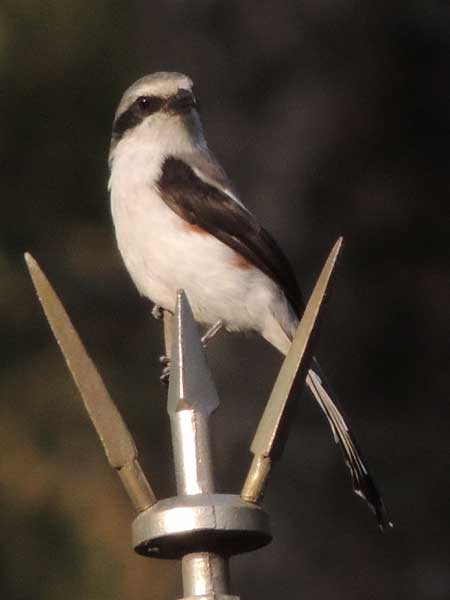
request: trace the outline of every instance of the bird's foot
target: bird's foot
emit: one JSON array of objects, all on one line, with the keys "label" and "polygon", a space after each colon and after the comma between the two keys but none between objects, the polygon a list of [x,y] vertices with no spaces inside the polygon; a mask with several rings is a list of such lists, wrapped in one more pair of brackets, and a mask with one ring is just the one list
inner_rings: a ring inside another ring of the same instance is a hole
[{"label": "bird's foot", "polygon": [[[160,379],[161,383],[167,386],[169,383],[171,367],[171,358],[165,355],[159,356],[159,361],[163,367],[161,372]],[[211,328],[207,330],[205,334],[201,338],[201,342],[204,348],[206,349],[208,343],[223,327],[223,321],[217,321]],[[153,316],[158,319],[161,318],[159,315],[163,315],[163,310],[159,306],[155,305],[152,311]]]},{"label": "bird's foot", "polygon": [[159,361],[161,364],[163,368],[162,367],[162,372],[160,376],[160,381],[163,385],[167,386],[169,384],[171,365],[171,361],[170,357],[164,355],[160,356]]},{"label": "bird's foot", "polygon": [[164,311],[161,307],[156,304],[154,304],[154,305],[151,312],[153,317],[157,320],[162,320],[164,317]]},{"label": "bird's foot", "polygon": [[205,349],[206,349],[208,342],[218,333],[222,330],[223,326],[223,322],[220,320],[210,327],[206,332],[201,338],[201,342],[204,348]]}]

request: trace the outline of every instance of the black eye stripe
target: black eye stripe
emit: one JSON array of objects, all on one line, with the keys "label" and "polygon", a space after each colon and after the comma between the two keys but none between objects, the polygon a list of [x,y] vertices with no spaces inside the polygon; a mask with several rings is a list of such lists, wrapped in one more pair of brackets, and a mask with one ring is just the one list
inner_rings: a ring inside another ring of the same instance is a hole
[{"label": "black eye stripe", "polygon": [[146,117],[160,110],[164,105],[167,99],[156,96],[141,96],[132,103],[127,110],[122,113],[116,120],[113,125],[112,135],[117,140],[121,138],[125,133],[126,131],[135,127],[141,123]]},{"label": "black eye stripe", "polygon": [[165,102],[165,99],[160,97],[154,96],[141,96],[134,103],[139,111],[146,116],[154,113],[159,111],[163,106]]},{"label": "black eye stripe", "polygon": [[115,142],[119,141],[127,131],[134,128],[142,122],[148,116],[162,110],[177,114],[183,114],[188,112],[193,108],[197,108],[197,104],[194,96],[189,90],[180,89],[177,93],[172,96],[163,98],[158,96],[140,96],[117,118],[113,125],[112,135]]}]

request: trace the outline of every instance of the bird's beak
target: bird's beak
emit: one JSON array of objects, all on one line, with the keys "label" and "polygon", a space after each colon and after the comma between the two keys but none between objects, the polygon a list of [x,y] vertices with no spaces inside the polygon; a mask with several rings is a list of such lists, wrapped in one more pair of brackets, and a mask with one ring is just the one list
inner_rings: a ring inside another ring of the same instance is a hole
[{"label": "bird's beak", "polygon": [[164,110],[174,113],[180,114],[184,114],[188,113],[192,109],[196,107],[196,101],[194,95],[189,90],[180,89],[177,94],[171,97],[164,106]]}]

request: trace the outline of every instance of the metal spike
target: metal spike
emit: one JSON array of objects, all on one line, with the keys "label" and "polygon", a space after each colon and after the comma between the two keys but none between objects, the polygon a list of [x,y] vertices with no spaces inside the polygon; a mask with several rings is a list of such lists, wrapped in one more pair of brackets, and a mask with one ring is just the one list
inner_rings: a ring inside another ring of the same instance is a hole
[{"label": "metal spike", "polygon": [[214,492],[214,488],[208,423],[209,417],[219,404],[219,398],[210,371],[206,362],[205,352],[201,342],[200,335],[187,298],[183,291],[178,291],[176,309],[173,321],[172,340],[171,369],[167,408],[170,417],[177,489],[179,494],[185,495]]},{"label": "metal spike", "polygon": [[116,469],[129,496],[137,511],[142,511],[157,502],[155,496],[137,460],[137,450],[133,439],[108,392],[104,383],[73,325],[59,298],[36,261],[30,254],[26,253],[25,258],[32,280],[50,326],[63,354],[68,367],[82,397],[85,406],[97,432],[111,466]]},{"label": "metal spike", "polygon": [[180,410],[192,409],[209,416],[219,405],[219,398],[206,359],[199,332],[188,301],[185,292],[181,290],[177,292],[177,306],[173,321],[171,363],[171,369],[168,398],[168,411],[171,416]]},{"label": "metal spike", "polygon": [[[289,351],[284,361],[261,419],[252,443],[251,448],[254,458],[241,493],[243,499],[257,503],[262,497],[267,479],[271,469],[274,451],[279,441],[282,420],[291,389],[298,372],[304,365],[304,359],[309,357],[309,348],[312,336],[317,324],[319,315],[323,306],[323,301],[344,239],[340,237],[335,244],[324,266],[310,298],[298,327]],[[303,369],[305,376],[307,369]]]}]

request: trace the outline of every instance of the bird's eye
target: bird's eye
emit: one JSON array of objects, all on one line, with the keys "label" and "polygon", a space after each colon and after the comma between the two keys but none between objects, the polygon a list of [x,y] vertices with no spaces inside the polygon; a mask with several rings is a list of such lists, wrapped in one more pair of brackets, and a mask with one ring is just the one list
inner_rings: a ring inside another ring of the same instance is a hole
[{"label": "bird's eye", "polygon": [[148,97],[142,96],[144,97],[140,97],[137,99],[137,103],[140,109],[144,111],[145,111],[149,108],[150,102]]},{"label": "bird's eye", "polygon": [[135,103],[140,114],[144,116],[147,116],[159,111],[162,107],[164,103],[164,99],[160,97],[154,96],[142,96],[138,97]]}]

